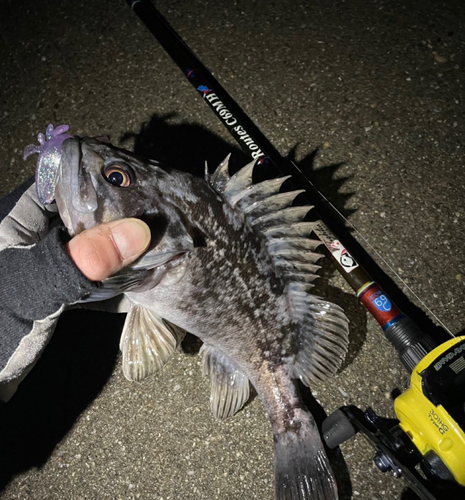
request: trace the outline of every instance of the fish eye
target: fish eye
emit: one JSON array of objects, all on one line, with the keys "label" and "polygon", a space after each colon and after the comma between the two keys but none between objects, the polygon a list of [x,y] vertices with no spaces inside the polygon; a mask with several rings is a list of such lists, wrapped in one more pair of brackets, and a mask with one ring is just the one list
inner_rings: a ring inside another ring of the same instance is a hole
[{"label": "fish eye", "polygon": [[132,170],[128,165],[118,163],[114,163],[103,167],[102,174],[106,181],[113,185],[117,187],[129,187],[131,184],[134,177]]}]

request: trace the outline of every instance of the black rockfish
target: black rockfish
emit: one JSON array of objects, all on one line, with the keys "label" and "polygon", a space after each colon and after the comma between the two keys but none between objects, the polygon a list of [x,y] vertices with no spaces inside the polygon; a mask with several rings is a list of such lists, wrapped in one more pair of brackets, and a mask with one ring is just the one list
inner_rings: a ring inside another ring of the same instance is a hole
[{"label": "black rockfish", "polygon": [[[337,499],[336,484],[313,417],[302,403],[294,379],[310,385],[333,375],[340,366],[348,346],[348,321],[341,308],[309,293],[321,255],[314,252],[320,242],[309,238],[315,224],[303,221],[310,207],[290,206],[300,191],[280,192],[285,177],[252,184],[253,161],[230,178],[227,157],[211,176],[206,168],[204,179],[165,167],[153,161],[142,161],[130,153],[94,139],[55,135],[49,130],[50,145],[55,141],[53,161],[42,163],[42,172],[37,178],[39,198],[46,204],[54,198],[60,215],[70,234],[74,235],[97,224],[127,217],[138,217],[147,222],[152,230],[152,242],[146,254],[116,275],[104,281],[94,301],[124,293],[130,302],[120,346],[123,353],[123,371],[128,380],[141,380],[162,367],[172,355],[182,338],[182,330],[190,332],[202,340],[203,371],[211,376],[211,410],[216,417],[225,418],[239,411],[249,398],[249,382],[253,385],[269,416],[274,436],[276,488],[276,498],[280,500]],[[42,147],[28,150],[47,155],[45,142]]]}]

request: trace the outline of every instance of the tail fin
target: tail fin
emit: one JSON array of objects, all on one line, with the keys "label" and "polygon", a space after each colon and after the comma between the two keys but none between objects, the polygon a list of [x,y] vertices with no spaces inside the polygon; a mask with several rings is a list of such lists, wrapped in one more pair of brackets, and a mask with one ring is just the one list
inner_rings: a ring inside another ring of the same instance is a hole
[{"label": "tail fin", "polygon": [[274,434],[275,452],[275,474],[276,500],[338,500],[337,485],[316,426],[312,425],[298,434],[291,431]]}]

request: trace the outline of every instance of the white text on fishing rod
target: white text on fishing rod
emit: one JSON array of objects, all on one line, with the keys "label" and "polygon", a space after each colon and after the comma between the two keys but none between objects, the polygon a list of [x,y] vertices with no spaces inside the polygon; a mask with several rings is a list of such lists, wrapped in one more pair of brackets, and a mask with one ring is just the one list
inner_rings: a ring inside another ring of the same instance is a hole
[{"label": "white text on fishing rod", "polygon": [[236,131],[240,138],[239,140],[243,141],[248,147],[252,151],[251,155],[254,160],[265,155],[259,148],[258,146],[241,125],[237,125],[233,130]]},{"label": "white text on fishing rod", "polygon": [[251,152],[252,159],[256,159],[265,155],[243,127],[241,125],[237,125],[237,120],[218,97],[214,92],[204,93],[204,98],[209,102],[211,106],[228,127],[232,127],[236,125],[232,130],[236,132],[239,137],[239,140],[245,143]]}]

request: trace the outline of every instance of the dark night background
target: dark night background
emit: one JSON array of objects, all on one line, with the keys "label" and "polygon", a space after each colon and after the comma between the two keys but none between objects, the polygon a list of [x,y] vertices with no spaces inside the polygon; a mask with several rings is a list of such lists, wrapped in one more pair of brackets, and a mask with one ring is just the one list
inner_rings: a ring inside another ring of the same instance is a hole
[{"label": "dark night background", "polygon": [[[280,151],[293,156],[321,190],[376,249],[376,254],[357,233],[353,236],[365,246],[392,280],[386,285],[423,327],[432,331],[437,323],[426,307],[456,335],[464,330],[464,153],[465,147],[464,92],[465,9],[463,2],[411,1],[199,1],[161,0],[154,4]],[[121,374],[117,345],[124,317],[74,311],[65,314],[49,347],[11,402],[0,410],[0,499],[136,499],[271,500],[273,491],[272,440],[265,414],[257,398],[231,420],[217,423],[209,414],[209,382],[202,377],[192,338],[160,374],[140,384],[129,384]],[[2,1],[0,21],[0,115],[1,195],[6,194],[34,172],[34,159],[22,162],[22,149],[50,124],[68,123],[76,135],[108,135],[115,144],[184,168],[198,170],[206,159],[213,167],[231,150],[238,166],[243,156],[218,121],[124,1]],[[304,395],[319,420],[343,404],[374,407],[379,414],[393,417],[391,391],[406,388],[408,377],[373,319],[369,318],[341,278],[327,264],[317,292],[344,307],[351,321],[351,348],[342,373],[312,393],[319,403]],[[381,474],[372,464],[372,449],[359,436],[331,455],[342,498],[369,500],[413,498],[402,481]],[[396,274],[421,298],[422,304],[399,280]],[[403,298],[396,284],[407,293]]]}]

